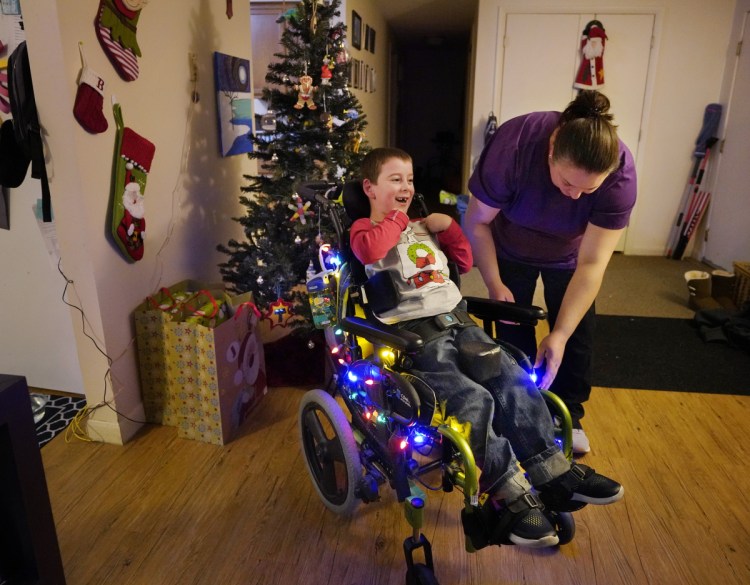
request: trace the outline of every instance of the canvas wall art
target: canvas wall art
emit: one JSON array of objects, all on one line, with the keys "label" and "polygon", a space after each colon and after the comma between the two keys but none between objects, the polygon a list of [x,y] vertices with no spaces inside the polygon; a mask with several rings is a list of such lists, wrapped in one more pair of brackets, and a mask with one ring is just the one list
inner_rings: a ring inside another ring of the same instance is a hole
[{"label": "canvas wall art", "polygon": [[250,60],[215,52],[214,59],[217,112],[218,117],[220,150],[223,157],[252,152],[251,140],[253,116],[253,98],[250,77]]}]

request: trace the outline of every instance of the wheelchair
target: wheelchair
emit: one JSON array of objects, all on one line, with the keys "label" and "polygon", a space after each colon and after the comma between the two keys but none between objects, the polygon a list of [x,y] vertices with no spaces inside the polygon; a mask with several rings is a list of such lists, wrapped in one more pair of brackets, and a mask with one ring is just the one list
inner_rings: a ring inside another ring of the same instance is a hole
[{"label": "wheelchair", "polygon": [[[480,519],[482,496],[479,492],[479,473],[467,437],[460,425],[442,412],[433,390],[420,378],[409,372],[411,357],[425,345],[420,335],[380,322],[373,315],[394,302],[392,289],[376,277],[368,280],[363,267],[350,251],[348,229],[358,217],[369,217],[369,203],[359,182],[340,184],[319,182],[297,185],[297,192],[302,198],[316,202],[322,215],[330,220],[336,243],[321,245],[317,261],[320,269],[307,282],[314,323],[324,331],[328,357],[325,389],[307,390],[299,406],[298,424],[305,464],[313,485],[324,505],[339,515],[351,515],[359,504],[377,502],[382,486],[394,489],[412,533],[404,540],[407,585],[438,584],[430,542],[421,532],[428,491],[460,491],[463,495],[462,519],[466,552],[474,552],[491,544]],[[473,297],[464,297],[469,312],[493,339],[494,323],[500,320],[533,326],[547,317],[543,309]],[[556,439],[567,458],[572,459],[572,420],[562,400],[548,391],[540,390],[561,423]],[[575,521],[569,512],[546,511],[563,545],[571,541],[575,534]],[[496,341],[533,377],[533,368],[528,357],[515,347]],[[423,197],[415,193],[414,201],[423,217],[427,215]]]}]

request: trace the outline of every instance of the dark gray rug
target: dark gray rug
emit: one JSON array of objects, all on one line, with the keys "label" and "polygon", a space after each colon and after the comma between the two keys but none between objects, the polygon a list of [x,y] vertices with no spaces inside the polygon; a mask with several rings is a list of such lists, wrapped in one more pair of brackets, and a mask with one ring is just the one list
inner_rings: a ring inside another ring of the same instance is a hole
[{"label": "dark gray rug", "polygon": [[40,421],[36,423],[36,432],[40,448],[65,429],[73,419],[77,413],[85,407],[86,401],[85,397],[51,396],[49,401],[45,404],[45,412],[44,416]]},{"label": "dark gray rug", "polygon": [[746,395],[750,394],[750,354],[744,351],[723,343],[705,343],[700,337],[691,319],[597,315],[597,325],[593,364],[592,382],[594,386],[617,388],[663,390]]}]

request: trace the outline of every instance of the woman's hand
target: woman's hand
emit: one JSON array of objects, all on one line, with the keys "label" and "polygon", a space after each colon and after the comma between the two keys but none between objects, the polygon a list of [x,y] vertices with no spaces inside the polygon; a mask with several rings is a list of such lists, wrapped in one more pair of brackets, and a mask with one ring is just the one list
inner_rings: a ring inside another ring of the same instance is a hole
[{"label": "woman's hand", "polygon": [[537,350],[536,359],[534,365],[534,369],[541,368],[543,364],[545,368],[543,378],[538,384],[538,388],[548,390],[552,384],[560,367],[563,357],[567,340],[564,336],[554,331],[541,340]]},{"label": "woman's hand", "polygon": [[495,300],[500,301],[511,302],[515,302],[514,296],[511,290],[500,281],[499,284],[497,284],[491,288],[488,285],[489,298]]},{"label": "woman's hand", "polygon": [[451,217],[442,213],[431,213],[424,219],[424,223],[427,229],[432,233],[439,233],[448,229],[453,221]]}]

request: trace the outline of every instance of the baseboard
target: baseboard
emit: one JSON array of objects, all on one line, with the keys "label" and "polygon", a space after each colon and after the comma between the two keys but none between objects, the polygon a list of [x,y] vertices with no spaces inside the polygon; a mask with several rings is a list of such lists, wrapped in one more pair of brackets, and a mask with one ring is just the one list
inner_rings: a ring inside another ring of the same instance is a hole
[{"label": "baseboard", "polygon": [[142,408],[139,411],[126,416],[119,416],[117,421],[98,420],[91,417],[87,423],[87,432],[90,439],[96,441],[119,445],[123,445],[133,438],[138,431],[145,425],[137,420],[143,416]]}]

